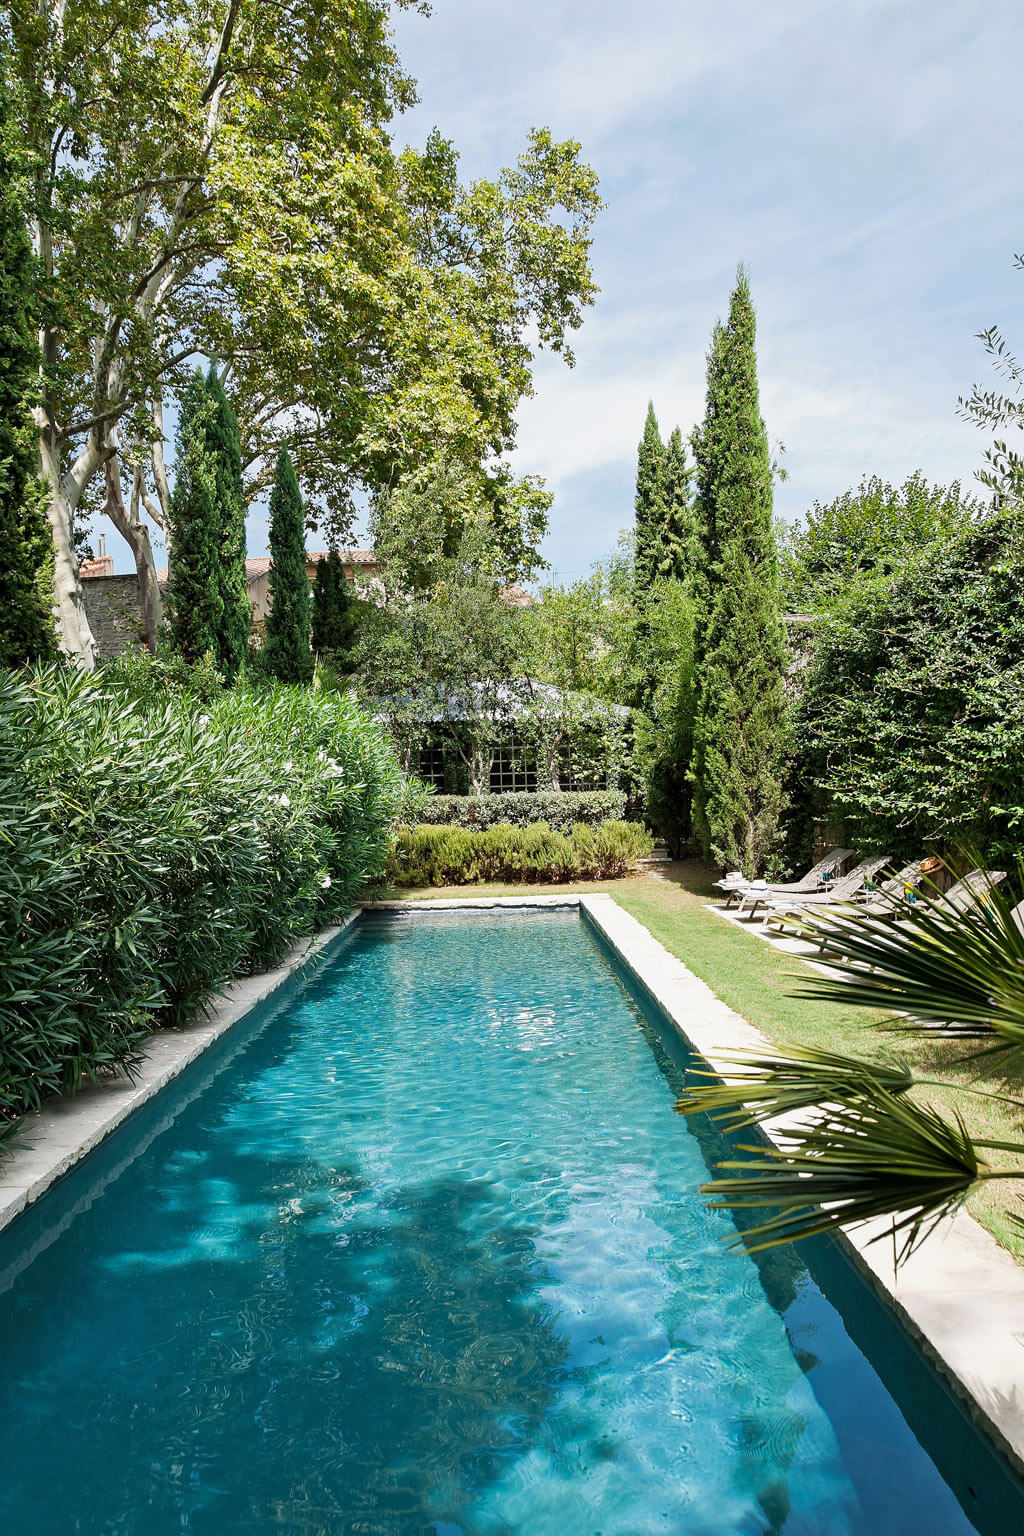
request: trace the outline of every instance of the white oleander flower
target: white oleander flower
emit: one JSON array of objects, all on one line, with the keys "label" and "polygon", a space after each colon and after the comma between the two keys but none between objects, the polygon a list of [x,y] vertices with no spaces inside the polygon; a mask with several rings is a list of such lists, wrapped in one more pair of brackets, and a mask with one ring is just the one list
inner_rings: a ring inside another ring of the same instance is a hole
[{"label": "white oleander flower", "polygon": [[204,728],[210,724],[210,718],[208,714],[203,714],[198,717],[197,724],[200,728]]},{"label": "white oleander flower", "polygon": [[290,805],[289,797],[285,794],[281,794],[278,798],[278,804],[284,808],[288,808]]},{"label": "white oleander flower", "polygon": [[288,772],[292,770],[293,766],[292,760],[283,764],[283,771]]},{"label": "white oleander flower", "polygon": [[330,887],[332,883],[329,874],[325,874],[320,883],[322,888],[326,889]]}]

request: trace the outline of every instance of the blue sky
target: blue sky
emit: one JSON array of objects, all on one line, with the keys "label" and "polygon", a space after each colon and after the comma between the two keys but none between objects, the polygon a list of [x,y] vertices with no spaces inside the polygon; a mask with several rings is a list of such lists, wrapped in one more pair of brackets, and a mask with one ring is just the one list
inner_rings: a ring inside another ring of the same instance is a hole
[{"label": "blue sky", "polygon": [[[772,440],[783,442],[789,481],[777,489],[776,508],[789,519],[872,473],[899,480],[918,467],[933,481],[973,480],[986,440],[955,416],[957,396],[990,373],[975,333],[997,321],[1024,352],[1024,274],[1012,270],[1013,252],[1024,249],[1021,60],[1024,55],[1024,6],[1015,0],[667,0],[433,0],[431,18],[401,12],[395,21],[400,56],[419,83],[421,104],[396,123],[395,139],[420,144],[435,124],[460,147],[464,178],[487,175],[516,158],[532,125],[578,139],[600,178],[606,208],[597,225],[593,262],[601,293],[575,340],[576,370],[551,356],[537,359],[535,396],[521,408],[517,469],[543,475],[556,495],[545,552],[558,576],[574,578],[613,548],[618,530],[631,523],[635,453],[649,396],[666,433],[677,422],[687,432],[702,413],[704,354],[713,320],[726,309],[738,260],[746,262],[758,311],[762,408]],[[257,512],[250,521],[250,553],[265,553],[265,519]]]},{"label": "blue sky", "polygon": [[631,522],[635,453],[649,396],[665,431],[678,422],[686,432],[702,413],[704,356],[712,322],[726,307],[738,260],[747,262],[758,313],[762,407],[771,437],[785,444],[789,481],[777,490],[777,509],[787,518],[846,489],[867,472],[900,479],[919,466],[932,480],[972,479],[985,445],[981,434],[955,417],[956,397],[988,373],[976,332],[997,321],[1024,351],[1024,274],[1012,270],[1013,252],[1024,249],[1021,60],[1024,55],[1024,8],[1015,0],[716,0],[698,5],[681,0],[434,0],[431,19],[405,12],[396,23],[400,55],[420,84],[421,104],[398,125],[398,135],[419,143],[434,123],[460,147],[465,177],[485,175],[514,158],[534,124],[577,139],[599,175],[606,207],[597,227],[593,263],[602,292],[576,339],[577,368],[543,358],[536,369],[536,395],[521,408],[517,466],[545,476],[556,495],[545,553],[559,575],[576,576],[613,547],[617,530]]}]

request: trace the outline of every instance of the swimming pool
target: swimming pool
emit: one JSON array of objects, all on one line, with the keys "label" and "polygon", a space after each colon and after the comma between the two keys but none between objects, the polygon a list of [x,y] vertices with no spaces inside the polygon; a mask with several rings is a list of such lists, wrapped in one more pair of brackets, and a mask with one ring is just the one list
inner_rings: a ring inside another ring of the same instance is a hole
[{"label": "swimming pool", "polygon": [[[694,1191],[715,1148],[708,1127],[695,1136],[672,1110],[686,1061],[683,1043],[643,1009],[575,911],[363,916],[354,934],[291,1003],[254,1020],[238,1055],[218,1076],[211,1060],[142,1113],[0,1239],[0,1510],[7,1530],[153,1536],[165,1532],[420,1536],[643,1536],[652,1531],[704,1536],[886,1536],[986,1531],[987,1452],[903,1340],[895,1342],[827,1244],[813,1250],[868,1345],[903,1363],[923,1423],[943,1422],[959,1494],[979,1484],[970,1519],[836,1312],[793,1249],[754,1261],[723,1249],[732,1218],[706,1210]],[[996,1500],[1001,1531],[1023,1528],[1016,1490],[1006,1481]]]}]

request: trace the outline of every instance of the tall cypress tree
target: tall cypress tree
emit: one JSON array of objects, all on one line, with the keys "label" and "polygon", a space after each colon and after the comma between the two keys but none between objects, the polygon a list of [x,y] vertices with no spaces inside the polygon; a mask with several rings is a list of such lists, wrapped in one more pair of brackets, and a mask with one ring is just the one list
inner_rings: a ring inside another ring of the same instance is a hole
[{"label": "tall cypress tree", "polygon": [[176,478],[171,503],[171,529],[167,597],[171,638],[175,649],[190,662],[198,662],[209,651],[219,660],[223,603],[220,572],[221,536],[217,467],[211,447],[216,406],[208,391],[200,370],[196,369],[181,399],[176,456]]},{"label": "tall cypress tree", "polygon": [[288,451],[282,447],[276,461],[274,483],[270,500],[270,528],[269,543],[272,562],[268,582],[271,604],[265,627],[264,657],[268,670],[283,683],[308,683],[313,675],[314,660],[311,648],[311,599],[306,569],[304,509],[296,475]]},{"label": "tall cypress tree", "polygon": [[740,267],[726,327],[716,326],[709,355],[707,411],[696,440],[699,512],[704,545],[701,576],[693,756],[694,822],[705,853],[724,865],[755,873],[777,847],[787,740],[784,686],[787,659],[772,516],[772,469],[766,431],[760,415],[755,342],[755,315],[745,271]]},{"label": "tall cypress tree", "polygon": [[664,578],[689,582],[697,565],[696,528],[691,489],[692,472],[686,458],[686,450],[680,429],[676,426],[671,434],[665,451],[664,464],[665,494],[664,518],[657,550],[657,574]]},{"label": "tall cypress tree", "polygon": [[218,632],[217,658],[219,669],[229,679],[236,675],[247,654],[251,614],[246,585],[246,548],[245,509],[241,449],[236,418],[215,368],[211,365],[206,381],[206,388],[214,407],[208,432],[208,445],[216,479],[216,490],[220,522],[220,539],[218,576],[222,608]]},{"label": "tall cypress tree", "polygon": [[337,550],[331,550],[326,557],[317,562],[313,589],[312,646],[317,655],[329,658],[340,670],[347,670],[357,623],[351,586],[345,575],[341,559]]},{"label": "tall cypress tree", "polygon": [[635,553],[634,558],[635,586],[639,598],[648,591],[657,573],[659,546],[666,513],[666,455],[652,402],[649,402],[642,439],[639,445],[635,505]]},{"label": "tall cypress tree", "polygon": [[56,649],[53,622],[47,603],[48,574],[52,564],[52,548],[41,488],[35,478],[34,436],[28,402],[39,357],[30,311],[33,282],[33,259],[17,185],[16,168],[7,149],[11,120],[7,96],[0,86],[0,667],[13,667],[52,656]]}]

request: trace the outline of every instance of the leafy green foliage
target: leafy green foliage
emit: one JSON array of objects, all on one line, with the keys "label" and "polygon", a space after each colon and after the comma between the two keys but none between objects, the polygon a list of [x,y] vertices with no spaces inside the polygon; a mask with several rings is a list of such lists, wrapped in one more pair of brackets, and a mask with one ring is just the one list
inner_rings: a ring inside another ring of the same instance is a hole
[{"label": "leafy green foliage", "polygon": [[764,424],[760,415],[755,346],[755,315],[745,274],[741,268],[731,302],[727,327],[716,326],[709,355],[706,414],[695,440],[698,521],[703,543],[703,559],[693,587],[699,608],[692,776],[695,827],[705,853],[725,866],[756,873],[776,850],[782,804],[782,774],[787,752],[787,725],[784,692],[787,652],[781,613],[776,546],[772,520],[772,463]]},{"label": "leafy green foliage", "polygon": [[918,471],[898,488],[875,477],[865,478],[856,491],[849,491],[828,504],[815,503],[800,526],[785,530],[782,576],[787,606],[794,612],[817,613],[845,605],[864,582],[899,574],[929,545],[950,541],[976,524],[983,512],[976,499],[965,496],[955,481],[950,487],[930,486]]},{"label": "leafy green foliage", "polygon": [[393,755],[379,733],[348,699],[281,687],[219,689],[212,700],[165,688],[147,659],[131,656],[105,670],[102,682],[60,669],[0,682],[0,1121],[15,1119],[47,1095],[114,1069],[130,1070],[151,1026],[183,1024],[232,974],[271,965],[296,938],[339,917],[365,882],[381,873],[400,782]]},{"label": "leafy green foliage", "polygon": [[358,601],[353,592],[352,585],[346,577],[340,556],[334,549],[316,563],[312,600],[312,622],[311,641],[314,652],[341,674],[351,671],[351,653],[359,621]]},{"label": "leafy green foliage", "polygon": [[501,823],[479,832],[462,827],[426,825],[398,828],[388,871],[389,883],[400,886],[466,884],[487,881],[559,882],[622,876],[654,847],[648,833],[636,823],[607,820],[593,826],[576,823],[566,835],[540,823],[521,828]]},{"label": "leafy green foliage", "polygon": [[233,680],[247,656],[251,616],[246,580],[246,561],[245,498],[243,486],[241,449],[236,418],[215,367],[211,365],[206,380],[206,388],[215,408],[207,428],[208,449],[214,470],[220,529],[218,568],[221,608],[218,636],[217,661],[224,676]]},{"label": "leafy green foliage", "polygon": [[188,663],[197,663],[208,652],[219,658],[224,609],[221,572],[222,532],[218,493],[218,465],[210,446],[218,407],[206,388],[202,373],[196,369],[182,399],[177,442],[177,471],[172,503],[171,529],[166,600],[173,646]]},{"label": "leafy green foliage", "polygon": [[408,764],[436,726],[444,726],[463,761],[471,790],[486,791],[495,744],[509,736],[511,723],[522,709],[528,674],[527,625],[521,610],[502,599],[504,557],[489,510],[471,495],[464,496],[446,476],[436,480],[437,500],[397,495],[379,501],[371,527],[380,567],[380,600],[367,604],[354,660],[364,701],[381,715]]},{"label": "leafy green foliage", "polygon": [[929,545],[893,577],[862,581],[843,605],[820,622],[796,717],[797,777],[844,819],[851,836],[900,856],[913,856],[926,838],[974,845],[990,858],[1017,852],[1024,815],[1024,624],[1016,550],[1020,539],[1019,516],[1008,509],[950,540]]},{"label": "leafy green foliage", "polygon": [[311,632],[312,606],[306,568],[304,507],[297,480],[287,449],[282,448],[278,455],[270,501],[270,521],[269,542],[271,561],[268,583],[271,604],[265,627],[262,663],[271,676],[288,683],[307,683],[312,678],[314,663],[310,640]]},{"label": "leafy green foliage", "polygon": [[534,673],[541,680],[561,688],[590,693],[614,703],[630,705],[636,701],[647,662],[638,638],[638,610],[635,600],[632,552],[625,542],[611,559],[595,564],[589,576],[567,585],[547,584],[540,586],[539,602],[525,613]]},{"label": "leafy green foliage", "polygon": [[250,491],[264,488],[285,437],[307,498],[340,538],[352,517],[354,489],[391,487],[435,457],[457,464],[492,498],[499,524],[516,528],[538,488],[516,479],[501,456],[514,447],[516,407],[531,388],[531,364],[538,347],[562,352],[596,291],[589,265],[590,232],[601,201],[577,143],[536,128],[515,164],[468,186],[460,183],[455,149],[434,133],[422,151],[395,152],[389,123],[416,95],[394,52],[388,0],[286,0],[271,10],[254,0],[236,0],[221,13],[202,0],[93,0],[52,10],[17,0],[10,8],[10,63],[19,132],[34,160],[32,208],[48,305],[44,437],[53,503],[61,504],[60,465],[73,462],[75,504],[59,508],[67,524],[115,440],[127,471],[143,475],[165,515],[161,420],[169,400],[184,392],[191,357],[215,358],[229,367]]},{"label": "leafy green foliage", "polygon": [[20,178],[9,140],[12,127],[9,96],[0,79],[0,553],[0,667],[13,667],[52,656],[56,648],[45,586],[51,560],[50,536],[39,484],[34,478],[36,462],[34,434],[29,410],[29,393],[40,362],[31,313],[37,275],[26,230]]},{"label": "leafy green foliage", "polygon": [[433,794],[418,810],[417,820],[420,824],[449,825],[481,830],[499,823],[522,828],[542,822],[553,830],[567,833],[576,824],[596,825],[607,820],[622,820],[626,807],[626,796],[622,790],[601,790],[597,791],[574,791],[506,792],[472,796]]},{"label": "leafy green foliage", "polygon": [[652,681],[643,712],[637,712],[634,722],[637,766],[644,788],[648,820],[665,839],[670,854],[678,859],[692,832],[692,788],[689,777],[692,755],[695,700],[695,607],[688,583],[673,579],[660,579],[649,592],[644,607],[644,622],[638,641],[645,673]]}]

